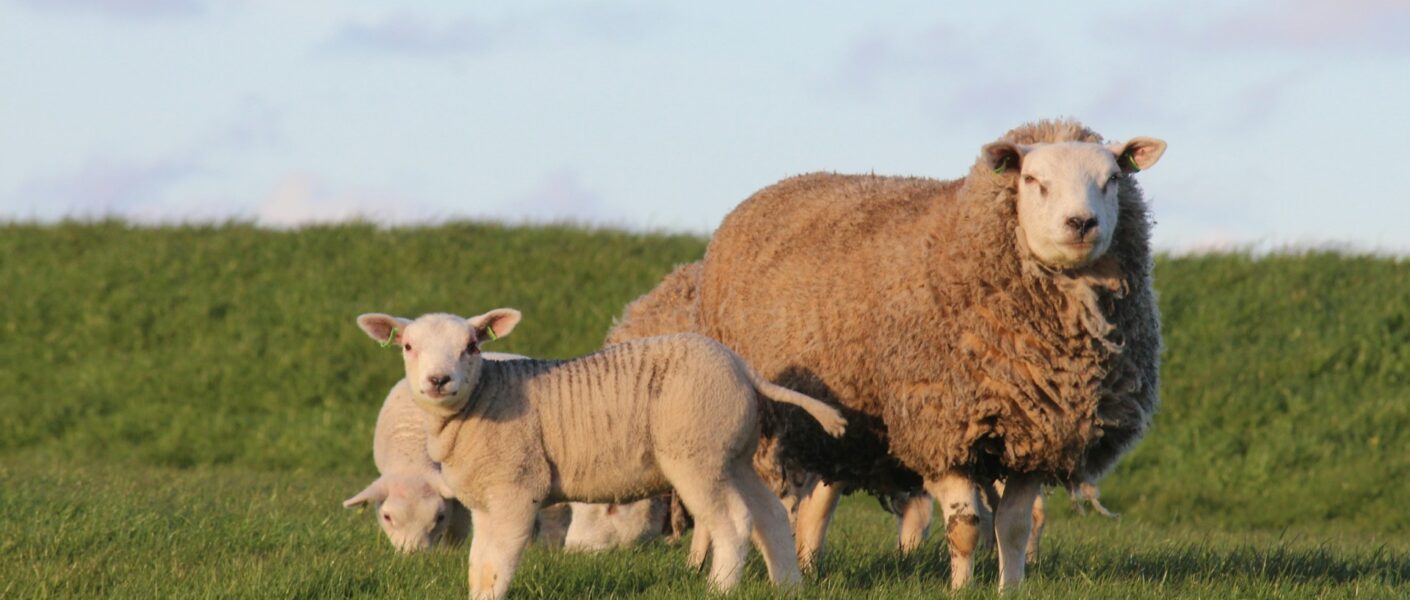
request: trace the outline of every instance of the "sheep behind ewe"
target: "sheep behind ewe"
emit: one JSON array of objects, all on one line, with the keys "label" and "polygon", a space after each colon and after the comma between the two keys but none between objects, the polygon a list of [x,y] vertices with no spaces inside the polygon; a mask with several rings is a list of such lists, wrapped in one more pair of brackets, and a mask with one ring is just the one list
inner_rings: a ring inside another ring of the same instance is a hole
[{"label": "sheep behind ewe", "polygon": [[774,426],[785,467],[816,472],[826,480],[888,496],[922,485],[941,505],[950,548],[952,587],[966,586],[972,575],[972,554],[980,537],[978,489],[1000,479],[1007,483],[995,513],[1001,589],[1013,589],[1021,581],[1035,498],[1044,482],[1081,490],[1096,483],[1146,432],[1158,404],[1159,319],[1151,280],[1150,219],[1135,174],[1156,164],[1167,144],[1148,137],[1111,144],[1073,120],[1025,124],[985,147],[966,177],[957,180],[824,174],[797,176],[759,191],[729,214],[716,232],[702,261],[694,311],[702,333],[732,348],[774,382],[843,407],[850,424],[845,438],[834,441],[792,425],[798,419],[785,407]]},{"label": "sheep behind ewe", "polygon": [[[401,552],[415,552],[441,544],[457,545],[467,537],[471,524],[469,510],[455,499],[441,477],[440,466],[430,459],[426,446],[425,417],[413,401],[411,390],[404,378],[393,385],[380,409],[374,430],[373,453],[379,477],[357,494],[343,502],[343,507],[352,508],[373,504],[381,527],[390,542]],[[550,507],[541,511],[537,523],[537,540],[552,547],[561,547],[570,524],[567,506],[560,509]],[[515,354],[484,352],[485,360],[508,360],[526,358]],[[592,529],[585,524],[579,535],[592,535]]]},{"label": "sheep behind ewe", "polygon": [[750,465],[763,412],[774,409],[759,397],[803,408],[828,435],[842,435],[846,422],[836,410],[804,395],[768,383],[720,343],[695,334],[658,337],[610,347],[578,359],[486,361],[480,357],[480,339],[510,334],[521,318],[517,310],[497,309],[468,320],[448,314],[429,314],[412,321],[383,314],[362,314],[357,323],[371,338],[399,344],[415,402],[425,412],[431,459],[441,463],[443,477],[457,499],[470,507],[477,526],[471,541],[469,579],[472,598],[501,598],[505,593],[533,526],[535,511],[547,502],[576,501],[619,503],[648,497],[675,488],[712,540],[711,584],[724,591],[739,581],[752,530],[774,583],[791,586],[801,580],[784,512]]}]

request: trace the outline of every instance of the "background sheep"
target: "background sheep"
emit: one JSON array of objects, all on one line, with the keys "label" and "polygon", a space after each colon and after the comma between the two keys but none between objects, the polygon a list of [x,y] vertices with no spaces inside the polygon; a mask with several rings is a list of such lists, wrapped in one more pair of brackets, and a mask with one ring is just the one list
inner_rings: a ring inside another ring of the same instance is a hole
[{"label": "background sheep", "polygon": [[630,503],[618,504],[567,503],[571,510],[571,521],[566,533],[564,546],[567,551],[596,551],[640,544],[660,536],[669,526],[671,503],[671,495],[661,495]]},{"label": "background sheep", "polygon": [[703,336],[688,334],[641,340],[568,361],[523,360],[483,361],[478,341],[492,332],[507,336],[521,319],[517,310],[499,309],[468,320],[435,313],[412,321],[375,313],[359,317],[358,324],[371,337],[400,344],[415,402],[427,413],[430,456],[441,463],[445,480],[458,498],[471,508],[477,528],[471,544],[470,589],[474,597],[497,598],[504,595],[531,530],[535,511],[543,504],[566,500],[619,502],[647,497],[674,487],[713,541],[712,584],[726,590],[738,581],[752,528],[774,582],[793,585],[800,579],[783,510],[749,465],[758,439],[761,413],[770,409],[756,395],[804,408],[832,435],[841,435],[845,422],[837,411],[815,400],[764,381],[727,348]]},{"label": "background sheep", "polygon": [[986,147],[966,178],[957,180],[816,174],[790,178],[755,194],[724,219],[701,262],[695,309],[700,331],[736,350],[773,381],[842,406],[852,425],[842,441],[816,436],[782,418],[775,424],[785,466],[816,471],[826,479],[888,495],[924,486],[942,505],[952,557],[952,586],[964,586],[972,573],[971,554],[980,536],[978,486],[1003,478],[1008,485],[995,510],[1002,589],[1022,580],[1024,547],[1039,486],[1044,481],[1074,487],[1099,480],[1145,432],[1158,402],[1159,320],[1152,290],[1147,208],[1132,174],[1156,164],[1166,144],[1147,137],[1105,147],[1099,135],[1071,120],[1021,126]]},{"label": "background sheep", "polygon": [[[439,466],[428,456],[423,413],[413,401],[411,391],[403,378],[393,386],[380,409],[374,431],[373,455],[380,476],[356,495],[344,501],[343,506],[350,508],[373,504],[377,512],[379,524],[391,543],[401,552],[413,552],[431,547],[441,542],[457,544],[465,539],[471,526],[469,510],[456,500],[442,479]],[[537,538],[548,546],[561,547],[568,528],[568,508],[557,509],[550,507],[540,512]],[[513,354],[486,352],[484,358],[490,360],[512,360],[526,357]]]}]

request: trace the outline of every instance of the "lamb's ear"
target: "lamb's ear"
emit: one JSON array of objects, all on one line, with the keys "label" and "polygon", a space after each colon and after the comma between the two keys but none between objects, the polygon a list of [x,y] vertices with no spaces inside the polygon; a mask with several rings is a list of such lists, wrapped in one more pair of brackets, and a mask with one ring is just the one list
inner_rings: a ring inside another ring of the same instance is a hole
[{"label": "lamb's ear", "polygon": [[1135,137],[1124,143],[1118,144],[1108,144],[1107,148],[1115,155],[1119,167],[1123,173],[1133,173],[1149,169],[1160,159],[1166,149],[1167,145],[1165,141],[1156,138],[1146,137]]},{"label": "lamb's ear", "polygon": [[455,496],[453,491],[448,485],[439,471],[437,471],[428,476],[428,482],[437,493],[444,499],[453,499]]},{"label": "lamb's ear", "polygon": [[343,502],[344,508],[353,508],[368,503],[372,503],[384,501],[387,496],[387,492],[385,484],[380,477],[359,493]]},{"label": "lamb's ear", "polygon": [[494,340],[508,335],[515,327],[521,318],[521,312],[511,308],[498,308],[478,316],[470,318],[468,322],[471,328],[475,331],[476,339],[481,342]]},{"label": "lamb's ear", "polygon": [[986,166],[996,174],[1010,173],[1015,174],[1020,172],[1023,158],[1031,147],[1006,141],[998,141],[985,145],[982,149],[982,158]]},{"label": "lamb's ear", "polygon": [[412,321],[410,320],[380,313],[368,313],[357,317],[357,324],[368,336],[380,343],[401,345],[401,334]]}]

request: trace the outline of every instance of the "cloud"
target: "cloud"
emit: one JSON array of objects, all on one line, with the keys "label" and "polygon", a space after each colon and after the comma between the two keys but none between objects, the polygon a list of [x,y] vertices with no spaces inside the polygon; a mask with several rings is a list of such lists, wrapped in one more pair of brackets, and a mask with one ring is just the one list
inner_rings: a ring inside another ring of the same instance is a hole
[{"label": "cloud", "polygon": [[564,221],[589,224],[604,224],[620,221],[622,217],[615,213],[600,194],[584,186],[575,171],[565,168],[550,172],[529,191],[500,206],[494,216],[512,221],[555,222]]},{"label": "cloud", "polygon": [[1347,0],[1336,2],[1321,0],[1282,0],[1253,7],[1219,22],[1206,30],[1207,38],[1228,47],[1282,50],[1316,50],[1369,51],[1403,56],[1410,48],[1410,4],[1402,0]]},{"label": "cloud", "polygon": [[21,184],[14,195],[21,206],[31,205],[35,217],[54,218],[74,216],[79,217],[100,217],[112,215],[140,213],[160,202],[162,192],[169,186],[197,174],[201,170],[193,160],[177,157],[163,157],[145,161],[98,158],[90,159],[72,171],[33,178]]},{"label": "cloud", "polygon": [[384,225],[399,225],[439,221],[439,216],[431,209],[391,192],[376,190],[353,190],[336,188],[320,178],[309,174],[291,174],[278,181],[273,189],[255,209],[253,217],[259,225],[276,228],[288,228],[314,224],[358,220]]},{"label": "cloud", "polygon": [[376,21],[345,24],[334,36],[330,44],[334,48],[364,50],[421,57],[458,55],[479,53],[488,48],[494,40],[495,34],[491,28],[468,18],[461,18],[443,23],[433,22],[409,13],[402,12],[390,15]]},{"label": "cloud", "polygon": [[134,19],[144,19],[195,15],[202,12],[203,8],[198,0],[19,0],[19,3],[32,9],[53,12],[87,13],[104,17]]}]

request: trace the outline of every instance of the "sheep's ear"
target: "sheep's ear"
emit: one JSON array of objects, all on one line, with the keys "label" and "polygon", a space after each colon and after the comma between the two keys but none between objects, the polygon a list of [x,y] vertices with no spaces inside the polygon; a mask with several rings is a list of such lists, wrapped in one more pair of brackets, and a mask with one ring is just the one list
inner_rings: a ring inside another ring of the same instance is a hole
[{"label": "sheep's ear", "polygon": [[1149,169],[1160,159],[1166,149],[1167,145],[1165,141],[1149,137],[1136,137],[1124,143],[1107,145],[1108,149],[1115,155],[1119,167],[1123,173],[1133,173]]},{"label": "sheep's ear", "polygon": [[354,508],[369,503],[383,502],[388,496],[385,484],[380,477],[356,495],[344,501],[342,505],[346,508]]},{"label": "sheep's ear", "polygon": [[439,471],[428,476],[428,482],[437,493],[444,499],[453,499],[455,496],[453,491],[448,485]]},{"label": "sheep's ear", "polygon": [[521,319],[521,312],[511,308],[498,308],[468,320],[470,327],[475,331],[476,339],[481,342],[494,340],[508,335]]},{"label": "sheep's ear", "polygon": [[1004,141],[997,141],[984,146],[982,150],[982,159],[985,165],[996,174],[1012,173],[1016,174],[1020,172],[1023,158],[1031,147]]},{"label": "sheep's ear", "polygon": [[401,345],[401,334],[412,321],[411,320],[380,313],[368,313],[357,317],[357,324],[369,337],[381,343]]}]

